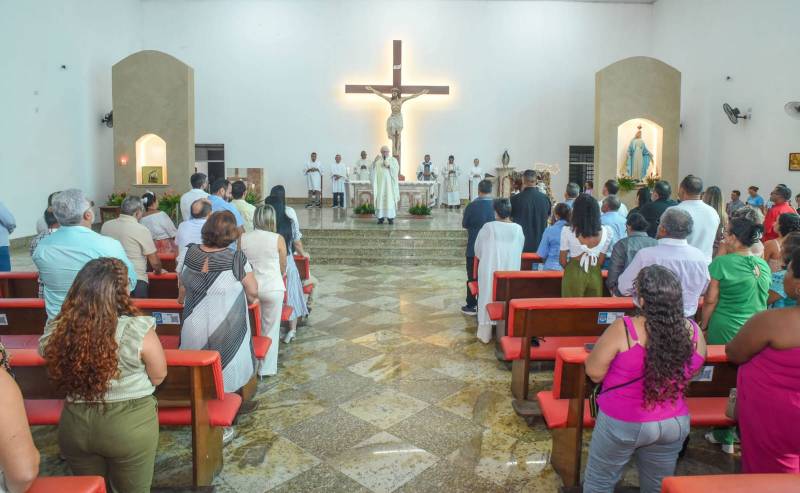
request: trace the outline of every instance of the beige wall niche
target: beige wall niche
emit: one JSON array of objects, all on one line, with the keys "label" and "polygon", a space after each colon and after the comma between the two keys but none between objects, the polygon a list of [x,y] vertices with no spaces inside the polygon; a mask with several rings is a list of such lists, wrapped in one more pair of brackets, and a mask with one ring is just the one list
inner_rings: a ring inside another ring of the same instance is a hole
[{"label": "beige wall niche", "polygon": [[148,189],[160,196],[169,189],[181,194],[190,188],[189,177],[194,171],[195,150],[194,133],[194,78],[193,69],[179,60],[162,52],[146,50],[131,55],[118,62],[112,67],[112,89],[114,120],[115,191],[123,191],[140,195]]},{"label": "beige wall niche", "polygon": [[[661,178],[669,181],[673,188],[677,190],[678,174],[681,86],[681,73],[666,63],[650,57],[631,57],[612,64],[596,73],[595,106],[595,157],[597,174],[595,191],[599,195],[602,191],[602,183],[609,179],[617,177],[622,159],[619,148],[621,139],[629,142],[633,135],[625,122],[650,122],[658,129],[657,148],[649,151],[656,151],[657,165]],[[623,195],[622,199],[629,207],[635,204],[635,191]]]}]

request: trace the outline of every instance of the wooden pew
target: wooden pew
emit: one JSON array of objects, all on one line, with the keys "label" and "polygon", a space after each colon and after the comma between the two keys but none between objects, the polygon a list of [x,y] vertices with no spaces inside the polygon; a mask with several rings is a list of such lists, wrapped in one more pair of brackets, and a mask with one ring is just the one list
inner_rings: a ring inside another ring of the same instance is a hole
[{"label": "wooden pew", "polygon": [[[511,391],[516,400],[526,401],[529,390],[529,373],[532,360],[554,360],[559,347],[578,346],[595,341],[615,318],[635,308],[632,298],[564,298],[512,299],[508,305],[508,336],[501,337],[500,344],[505,358],[512,361],[512,378]],[[531,341],[533,337],[544,338],[539,347],[532,346]]]},{"label": "wooden pew", "polygon": [[[558,349],[553,389],[539,392],[537,398],[547,425],[551,431],[553,442],[551,463],[563,481],[565,488],[576,488],[580,480],[583,429],[594,426],[594,420],[590,417],[586,399],[594,385],[586,376],[584,363],[589,353],[582,347]],[[712,368],[708,381],[694,381],[689,384],[687,402],[693,426],[732,426],[736,423],[725,416],[729,390],[736,386],[736,365],[728,363],[723,346],[708,346],[708,354],[704,366]]]},{"label": "wooden pew", "polygon": [[[161,260],[162,268],[169,272],[175,272],[177,267],[176,260],[177,254],[173,252],[157,252],[157,257]],[[152,271],[151,267],[148,262],[147,267],[148,272]]]},{"label": "wooden pew", "polygon": [[[193,487],[208,486],[222,469],[222,427],[231,426],[242,402],[238,394],[224,392],[220,354],[215,351],[195,351],[165,350],[169,373],[164,381],[156,390],[155,396],[159,401],[158,414],[160,426],[190,426],[192,439]],[[47,375],[44,359],[40,357],[35,349],[10,350],[10,363],[14,372],[16,381],[22,392],[30,425],[58,425],[63,405],[64,394],[53,387]]]},{"label": "wooden pew", "polygon": [[534,270],[539,267],[537,266],[545,261],[537,254],[535,253],[523,253],[521,263],[521,270],[525,271],[529,271]]},{"label": "wooden pew", "polygon": [[38,272],[27,272],[13,271],[11,272],[0,272],[0,298],[34,298],[38,297]]},{"label": "wooden pew", "polygon": [[662,493],[775,493],[800,492],[800,474],[774,474],[740,474],[718,475],[682,476],[666,477],[662,483]]}]

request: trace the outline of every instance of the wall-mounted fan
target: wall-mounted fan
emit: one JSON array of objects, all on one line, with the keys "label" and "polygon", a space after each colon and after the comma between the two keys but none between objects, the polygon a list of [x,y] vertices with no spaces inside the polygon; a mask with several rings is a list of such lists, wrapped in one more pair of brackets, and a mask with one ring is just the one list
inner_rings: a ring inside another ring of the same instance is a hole
[{"label": "wall-mounted fan", "polygon": [[108,128],[113,128],[113,110],[104,115],[102,119],[101,118],[101,123],[105,124]]},{"label": "wall-mounted fan", "polygon": [[725,113],[733,124],[737,124],[739,119],[744,119],[746,120],[751,118],[751,115],[743,115],[738,108],[733,108],[727,103],[723,104],[723,109]]},{"label": "wall-mounted fan", "polygon": [[787,102],[784,108],[787,114],[792,118],[800,120],[800,101]]}]

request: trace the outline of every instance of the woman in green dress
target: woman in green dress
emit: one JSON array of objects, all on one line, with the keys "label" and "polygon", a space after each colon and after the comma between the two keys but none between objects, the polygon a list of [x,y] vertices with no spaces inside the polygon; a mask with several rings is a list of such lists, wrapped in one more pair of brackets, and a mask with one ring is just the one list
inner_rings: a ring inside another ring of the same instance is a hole
[{"label": "woman in green dress", "polygon": [[[766,310],[768,294],[771,283],[771,270],[766,261],[750,252],[752,245],[760,240],[764,227],[747,218],[736,218],[731,221],[725,233],[725,242],[729,253],[716,257],[709,267],[711,279],[704,301],[701,326],[706,333],[707,344],[725,344],[732,340],[747,320],[757,313]],[[712,443],[720,444],[724,452],[733,453],[734,449],[733,444],[739,441],[734,428],[718,428],[706,435],[706,439]]]}]

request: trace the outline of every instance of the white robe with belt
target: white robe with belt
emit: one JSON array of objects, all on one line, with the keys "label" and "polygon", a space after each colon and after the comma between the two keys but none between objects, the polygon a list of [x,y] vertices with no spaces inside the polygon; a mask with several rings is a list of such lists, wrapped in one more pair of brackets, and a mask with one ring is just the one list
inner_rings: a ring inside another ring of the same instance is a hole
[{"label": "white robe with belt", "polygon": [[365,159],[360,159],[355,163],[351,176],[351,180],[356,181],[372,181],[371,178],[372,164],[369,160]]},{"label": "white robe with belt", "polygon": [[[345,183],[347,179],[347,170],[346,166],[340,163],[334,163],[330,166],[331,182],[331,193],[345,193]],[[340,178],[336,179],[333,175],[340,175]]]},{"label": "white robe with belt", "polygon": [[460,195],[458,179],[460,175],[460,171],[457,165],[448,163],[444,166],[441,174],[443,182],[443,186],[444,196],[443,200],[445,205],[452,206],[456,206],[460,205]]},{"label": "white robe with belt", "polygon": [[321,171],[315,172],[310,172],[306,174],[307,186],[309,191],[321,191],[322,177],[322,166],[319,161],[313,162],[309,161],[305,166],[305,170],[316,168]]},{"label": "white robe with belt", "polygon": [[480,167],[473,166],[470,171],[470,175],[469,176],[471,185],[470,190],[470,194],[469,199],[472,200],[478,196],[478,183],[484,179],[484,173]]},{"label": "white robe with belt", "polygon": [[393,219],[396,215],[396,211],[399,200],[399,164],[396,158],[389,156],[385,160],[380,156],[374,164],[373,194],[375,202],[376,216],[379,218],[388,218]]},{"label": "white robe with belt", "polygon": [[485,224],[478,233],[475,245],[475,256],[479,259],[478,276],[479,287],[477,312],[478,322],[477,336],[482,342],[487,343],[491,341],[493,323],[489,318],[486,308],[487,304],[492,302],[493,290],[493,276],[495,271],[518,271],[521,267],[521,256],[523,251],[525,239],[522,227],[515,223],[498,221],[493,221]]}]

